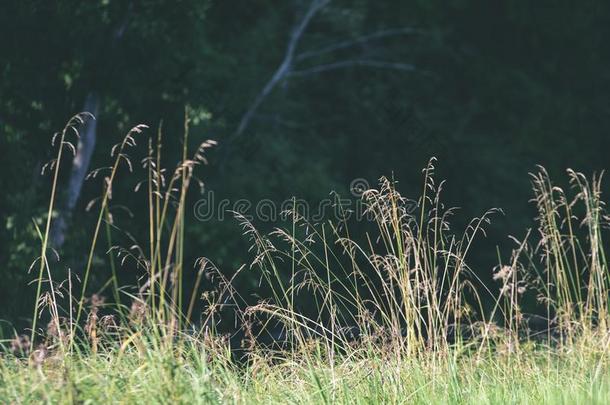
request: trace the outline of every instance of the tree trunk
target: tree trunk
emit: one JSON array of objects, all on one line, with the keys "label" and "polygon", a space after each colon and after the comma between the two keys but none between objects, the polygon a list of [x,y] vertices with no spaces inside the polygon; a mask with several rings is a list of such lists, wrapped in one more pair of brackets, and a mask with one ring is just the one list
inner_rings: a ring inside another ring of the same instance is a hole
[{"label": "tree trunk", "polygon": [[[81,130],[76,153],[74,157],[67,190],[64,201],[52,228],[51,239],[55,248],[60,249],[63,245],[65,241],[65,235],[68,228],[68,223],[80,196],[81,190],[90,166],[91,158],[95,147],[97,131],[97,119],[88,119]],[[99,107],[99,97],[95,92],[90,92],[86,98],[83,111],[91,113],[97,118]]]}]

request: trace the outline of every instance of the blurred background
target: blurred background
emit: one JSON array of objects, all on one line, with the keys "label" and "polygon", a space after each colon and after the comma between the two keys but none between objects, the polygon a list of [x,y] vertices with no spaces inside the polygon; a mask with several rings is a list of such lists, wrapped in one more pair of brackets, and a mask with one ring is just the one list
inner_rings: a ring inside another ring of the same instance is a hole
[{"label": "blurred background", "polygon": [[[381,175],[395,178],[403,195],[415,199],[421,191],[421,171],[431,156],[437,157],[437,179],[447,179],[444,199],[448,205],[461,207],[453,226],[462,230],[470,218],[496,206],[506,213],[495,217],[486,236],[473,249],[469,263],[484,280],[489,280],[499,252],[509,252],[513,245],[508,236],[522,237],[535,223],[528,173],[542,163],[559,184],[565,185],[567,167],[589,173],[607,168],[610,142],[610,2],[605,1],[435,0],[141,0],[37,1],[23,0],[0,2],[0,312],[0,319],[19,327],[28,324],[34,297],[29,266],[40,253],[35,223],[43,224],[50,191],[50,177],[39,175],[44,164],[52,158],[51,138],[74,113],[87,110],[98,118],[83,129],[77,162],[68,159],[61,180],[53,244],[63,259],[59,268],[78,270],[85,261],[96,214],[86,210],[87,203],[102,192],[101,179],[84,180],[85,172],[110,164],[109,150],[136,124],[148,124],[154,138],[162,121],[164,165],[172,170],[181,158],[185,107],[191,106],[190,150],[206,139],[216,139],[220,145],[209,153],[209,165],[197,171],[216,199],[285,201],[293,196],[315,203],[335,191],[348,195],[351,181],[361,177],[374,186]],[[231,215],[203,222],[187,212],[187,264],[204,255],[228,275],[251,259],[247,240]],[[129,174],[124,170],[114,185],[113,215],[120,230],[114,236],[117,243],[147,242],[147,198],[133,189],[146,175],[141,169]],[[92,284],[99,287],[109,278],[103,245],[97,253]],[[245,295],[255,288],[259,276],[246,274],[238,286]],[[145,155],[148,141],[145,135],[131,154],[135,167]],[[136,281],[138,271],[128,263],[120,272],[123,283]],[[260,223],[267,230],[278,224]]]}]

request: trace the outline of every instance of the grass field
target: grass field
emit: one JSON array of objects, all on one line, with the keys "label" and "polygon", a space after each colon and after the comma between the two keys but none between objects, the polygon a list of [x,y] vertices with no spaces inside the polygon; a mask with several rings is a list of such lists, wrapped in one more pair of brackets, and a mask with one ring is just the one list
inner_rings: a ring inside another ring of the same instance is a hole
[{"label": "grass field", "polygon": [[[47,223],[40,229],[41,255],[35,260],[37,296],[31,331],[0,342],[3,348],[0,359],[0,402],[11,403],[332,403],[606,403],[610,395],[609,326],[610,280],[603,236],[609,224],[601,196],[601,175],[591,178],[569,170],[570,190],[564,191],[553,184],[543,168],[531,175],[538,229],[524,231],[523,239],[515,239],[511,257],[498,257],[493,286],[486,285],[468,265],[468,253],[496,210],[473,219],[461,235],[448,224],[453,212],[441,203],[442,184],[434,181],[434,160],[423,171],[422,195],[415,201],[400,196],[393,181],[382,178],[377,189],[365,190],[361,198],[371,226],[362,235],[351,234],[348,220],[312,224],[296,210],[287,210],[290,225],[263,235],[244,215],[235,214],[252,246],[254,261],[228,280],[207,258],[198,259],[194,288],[184,289],[183,274],[192,265],[183,263],[186,197],[195,167],[205,162],[204,151],[215,143],[205,141],[190,160],[185,149],[182,163],[169,175],[159,167],[161,144],[150,141],[148,158],[143,161],[149,222],[147,243],[127,249],[112,245],[106,256],[109,278],[105,288],[113,300],[92,293],[87,286],[100,243],[111,242],[109,209],[114,179],[127,166],[132,169],[127,153],[144,127],[136,127],[111,152],[115,163],[108,169],[87,261],[77,280],[70,271],[62,281],[51,268],[49,232],[63,152],[70,143],[70,132],[85,117],[77,115],[58,136],[58,156],[50,167],[53,180]],[[231,283],[244,270],[255,272],[269,295],[252,304]],[[125,258],[142,270],[144,277],[138,286],[120,286],[116,274]],[[216,325],[229,308],[242,334],[237,342],[222,335]],[[199,286],[213,279],[215,289],[200,295]],[[279,330],[281,337],[264,344],[264,335]],[[201,319],[194,320],[194,307],[203,307]],[[527,299],[529,313],[522,308]]]},{"label": "grass field", "polygon": [[94,355],[90,353],[65,357],[49,357],[41,365],[31,365],[19,360],[3,360],[0,372],[0,395],[4,403],[31,403],[44,401],[50,403],[234,403],[551,403],[577,404],[606,403],[610,393],[610,374],[601,353],[589,347],[576,347],[564,353],[539,348],[511,354],[488,353],[482,358],[457,351],[424,358],[400,358],[388,353],[382,356],[364,351],[331,361],[317,352],[294,353],[294,358],[276,359],[272,365],[268,357],[255,358],[248,365],[236,365],[221,354],[206,349],[201,342],[191,341],[169,348],[158,347],[152,342],[133,342],[137,349],[122,351],[116,348]]}]

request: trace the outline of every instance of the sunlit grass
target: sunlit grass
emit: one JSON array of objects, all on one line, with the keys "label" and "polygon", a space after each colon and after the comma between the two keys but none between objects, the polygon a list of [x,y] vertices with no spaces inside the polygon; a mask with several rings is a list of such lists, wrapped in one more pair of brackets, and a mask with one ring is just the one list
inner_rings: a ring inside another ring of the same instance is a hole
[{"label": "sunlit grass", "polygon": [[[364,191],[361,202],[368,226],[355,235],[347,219],[312,223],[294,207],[284,213],[290,224],[262,234],[243,214],[234,214],[252,244],[253,260],[228,279],[206,257],[196,260],[193,295],[183,297],[186,197],[196,167],[206,162],[204,152],[216,142],[204,141],[189,160],[185,141],[182,159],[171,174],[160,167],[162,142],[160,129],[155,143],[150,139],[142,167],[144,181],[137,183],[147,204],[148,232],[142,245],[112,246],[111,230],[119,226],[111,218],[112,186],[120,166],[136,172],[126,151],[134,148],[143,126],[135,127],[111,152],[115,165],[94,172],[93,178],[106,170],[96,223],[86,265],[74,278],[71,270],[60,283],[48,260],[50,216],[40,234],[42,256],[37,261],[37,300],[31,332],[0,343],[0,398],[2,402],[187,403],[605,403],[610,394],[609,274],[603,237],[609,221],[601,195],[601,176],[588,177],[568,170],[571,187],[567,192],[553,184],[543,167],[531,176],[537,210],[536,228],[525,231],[522,239],[512,238],[514,246],[510,257],[499,256],[493,276],[496,284],[488,286],[468,263],[473,244],[499,210],[493,209],[472,220],[462,232],[454,230],[449,222],[455,211],[442,203],[443,183],[435,182],[433,159],[423,171],[422,196],[412,201],[400,195],[395,182],[382,177],[377,188]],[[87,290],[103,223],[110,248],[107,252],[112,303]],[[254,304],[233,288],[233,280],[245,271],[254,272],[267,295]],[[63,148],[74,149],[65,136],[81,119],[71,121],[61,134],[54,170],[49,212],[53,209]],[[116,273],[126,260],[144,275],[137,286],[119,286]],[[229,308],[239,327],[231,340],[219,333],[216,325]],[[198,294],[205,273],[215,280],[203,297]],[[522,309],[524,297],[533,297],[533,316]],[[261,337],[273,329],[278,332],[271,345]],[[202,307],[201,320],[192,319],[195,305]],[[41,316],[47,322],[45,331],[39,326]],[[185,131],[188,135],[188,110]]]},{"label": "sunlit grass", "polygon": [[194,342],[186,342],[167,350],[156,350],[153,344],[122,351],[117,348],[104,353],[75,355],[58,358],[50,357],[40,366],[30,366],[23,360],[3,359],[0,373],[0,395],[4,402],[22,403],[43,401],[55,403],[71,403],[86,400],[99,403],[338,403],[605,403],[610,393],[610,374],[606,363],[591,352],[558,353],[544,350],[523,351],[519,356],[491,354],[482,358],[452,351],[438,357],[398,358],[365,352],[337,357],[332,364],[322,356],[315,355],[307,360],[285,358],[272,363],[266,357],[257,357],[248,364],[236,365],[220,353],[213,352]]}]

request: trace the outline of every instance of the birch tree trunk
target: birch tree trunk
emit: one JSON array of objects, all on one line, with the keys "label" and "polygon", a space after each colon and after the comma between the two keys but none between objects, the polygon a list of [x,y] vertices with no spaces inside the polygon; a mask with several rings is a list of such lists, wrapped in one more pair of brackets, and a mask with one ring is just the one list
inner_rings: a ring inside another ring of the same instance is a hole
[{"label": "birch tree trunk", "polygon": [[[97,119],[88,119],[81,130],[76,152],[73,161],[70,175],[64,201],[52,228],[51,235],[53,246],[57,249],[61,249],[64,243],[69,221],[80,196],[83,184],[90,167],[91,159],[95,147],[97,132]],[[92,114],[97,117],[99,110],[99,96],[94,92],[90,92],[86,98],[83,110]]]}]

